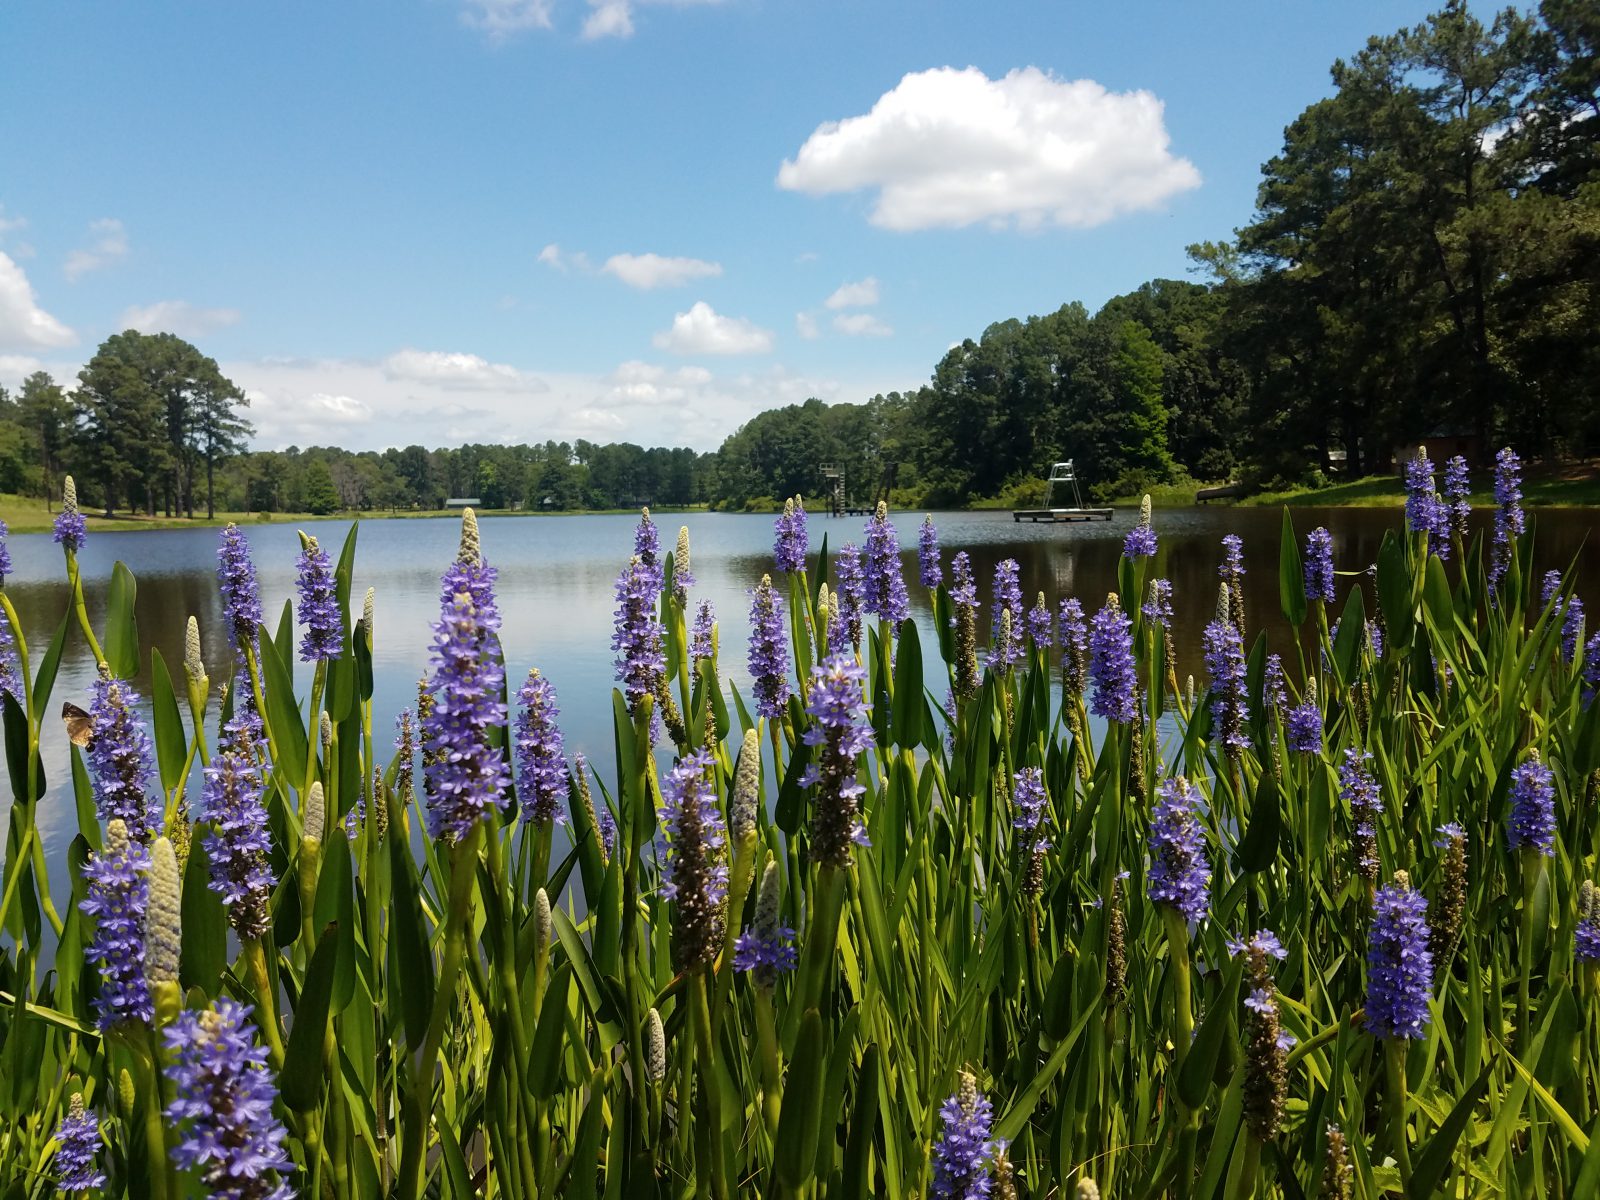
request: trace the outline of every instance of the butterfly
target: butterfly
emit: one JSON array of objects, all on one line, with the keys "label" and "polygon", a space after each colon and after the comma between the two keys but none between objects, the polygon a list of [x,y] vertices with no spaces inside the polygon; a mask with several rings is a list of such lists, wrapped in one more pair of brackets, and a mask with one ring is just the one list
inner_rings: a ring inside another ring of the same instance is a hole
[{"label": "butterfly", "polygon": [[72,743],[86,750],[92,749],[95,739],[94,720],[91,714],[71,702],[63,703],[62,717],[68,736]]}]

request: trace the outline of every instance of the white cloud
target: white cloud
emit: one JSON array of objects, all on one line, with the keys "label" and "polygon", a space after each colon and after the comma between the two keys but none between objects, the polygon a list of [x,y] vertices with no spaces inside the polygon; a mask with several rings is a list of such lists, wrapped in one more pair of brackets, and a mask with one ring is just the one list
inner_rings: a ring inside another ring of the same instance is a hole
[{"label": "white cloud", "polygon": [[564,274],[570,273],[574,269],[583,272],[591,271],[591,264],[586,253],[581,251],[570,253],[566,252],[556,243],[549,243],[542,249],[537,257],[537,262],[548,266]]},{"label": "white cloud", "polygon": [[773,334],[746,319],[719,315],[705,301],[698,301],[686,312],[676,314],[671,329],[655,335],[653,342],[656,347],[676,354],[731,355],[768,353],[773,347]]},{"label": "white cloud", "polygon": [[115,263],[126,256],[129,249],[126,232],[122,222],[114,218],[103,218],[91,222],[88,229],[92,239],[90,247],[76,249],[70,252],[64,264],[64,272],[69,281],[75,281],[90,272]]},{"label": "white cloud", "polygon": [[593,10],[584,22],[582,35],[585,40],[594,40],[610,37],[627,38],[634,33],[631,5],[624,0],[590,0]]},{"label": "white cloud", "polygon": [[542,391],[547,387],[540,379],[509,365],[492,363],[477,355],[468,353],[427,351],[406,348],[388,356],[381,365],[384,372],[390,379],[430,384],[449,390],[475,390]]},{"label": "white cloud", "polygon": [[125,310],[120,319],[120,327],[146,333],[169,332],[185,338],[196,337],[217,329],[237,324],[241,318],[240,311],[230,308],[202,308],[183,301],[171,300],[158,302],[144,306],[132,306]]},{"label": "white cloud", "polygon": [[71,329],[39,306],[30,282],[20,266],[7,254],[0,252],[0,348],[40,348],[70,345],[76,341],[76,336]]},{"label": "white cloud", "polygon": [[723,269],[720,263],[688,257],[667,257],[651,253],[639,254],[617,254],[610,257],[601,268],[602,273],[610,274],[632,287],[641,290],[681,286],[697,279],[721,276]]},{"label": "white cloud", "polygon": [[39,359],[28,355],[8,355],[0,354],[0,384],[19,382],[27,376],[44,369],[45,364]]},{"label": "white cloud", "polygon": [[23,217],[6,217],[4,205],[0,205],[0,238],[27,228],[29,222]]},{"label": "white cloud", "polygon": [[876,278],[870,276],[862,280],[843,284],[830,295],[824,303],[828,309],[837,309],[855,307],[865,307],[876,305],[880,298],[879,284]]},{"label": "white cloud", "polygon": [[884,337],[892,335],[893,329],[872,313],[863,313],[837,314],[832,323],[835,330],[848,336],[861,336]]},{"label": "white cloud", "polygon": [[373,414],[369,405],[358,399],[344,395],[333,395],[319,392],[310,394],[308,401],[310,408],[323,419],[343,424],[363,424],[372,420]]},{"label": "white cloud", "polygon": [[550,0],[462,0],[461,18],[464,23],[485,33],[493,40],[502,40],[514,34],[533,29],[549,29],[552,25]]},{"label": "white cloud", "polygon": [[800,337],[806,340],[816,340],[820,335],[816,320],[812,314],[805,312],[800,312],[796,314],[796,330]]},{"label": "white cloud", "polygon": [[1147,90],[1113,93],[1092,80],[1064,81],[1031,66],[992,80],[976,68],[943,67],[907,75],[865,114],[821,124],[777,174],[780,187],[816,195],[877,189],[870,220],[876,225],[898,231],[960,227],[982,222],[998,227],[1095,226],[1126,212],[1152,208],[1201,182],[1195,165],[1170,153],[1162,102]]}]

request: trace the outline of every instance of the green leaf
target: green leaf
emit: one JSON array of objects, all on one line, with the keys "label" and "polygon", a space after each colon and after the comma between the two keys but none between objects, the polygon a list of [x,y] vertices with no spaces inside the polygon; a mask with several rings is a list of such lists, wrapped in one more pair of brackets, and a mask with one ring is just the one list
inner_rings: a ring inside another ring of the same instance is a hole
[{"label": "green leaf", "polygon": [[105,639],[102,649],[113,677],[131,680],[139,671],[139,650],[135,616],[135,606],[137,587],[133,573],[120,560],[115,563],[108,591]]},{"label": "green leaf", "polygon": [[322,845],[322,858],[314,904],[313,926],[340,928],[341,932],[333,996],[333,1012],[342,1012],[349,1003],[355,991],[355,926],[353,904],[353,871],[348,840],[335,828],[330,836]]},{"label": "green leaf", "polygon": [[43,713],[47,711],[72,619],[70,607],[63,617],[36,671],[33,686],[34,705],[37,712]]},{"label": "green leaf", "polygon": [[210,887],[209,861],[204,842],[210,831],[208,825],[196,824],[191,831],[190,849],[186,860],[181,894],[182,930],[180,981],[185,989],[197,988],[213,999],[220,991],[222,974],[227,964],[228,932],[226,912],[220,897]]},{"label": "green leaf", "polygon": [[1284,506],[1279,561],[1279,586],[1281,611],[1291,626],[1299,627],[1306,619],[1308,608],[1301,555],[1289,508]]},{"label": "green leaf", "polygon": [[1242,960],[1235,959],[1227,970],[1227,976],[1220,993],[1211,1003],[1206,1017],[1196,1034],[1180,1071],[1176,1090],[1179,1098],[1189,1109],[1198,1109],[1204,1101],[1214,1075],[1225,1041],[1235,1037],[1235,1010],[1238,1005],[1238,993],[1242,971]]},{"label": "green leaf", "polygon": [[561,1087],[560,1068],[564,1047],[563,1038],[566,1013],[573,977],[571,962],[563,964],[554,971],[542,1000],[542,1006],[531,1049],[528,1082],[532,1094],[538,1099],[549,1099],[555,1096]]},{"label": "green leaf", "polygon": [[893,727],[896,744],[906,749],[913,749],[924,740],[925,707],[922,690],[923,671],[920,641],[915,622],[907,621],[901,627],[899,646],[894,665],[895,685],[893,704]]},{"label": "green leaf", "polygon": [[390,917],[393,931],[389,946],[394,959],[390,986],[399,993],[407,1044],[414,1049],[421,1046],[429,1020],[435,987],[434,966],[417,889],[416,868],[404,837],[398,835],[393,827],[387,841],[389,847],[391,883]]},{"label": "green leaf", "polygon": [[306,972],[284,1057],[284,1069],[280,1077],[282,1098],[289,1108],[299,1111],[309,1111],[317,1105],[325,1076],[322,1055],[328,1027],[329,1010],[340,953],[340,933],[336,922],[324,928]]},{"label": "green leaf", "polygon": [[1410,647],[1414,622],[1413,586],[1404,546],[1392,530],[1386,533],[1379,551],[1377,566],[1377,589],[1379,605],[1384,616],[1386,641],[1397,650]]},{"label": "green leaf", "polygon": [[1495,1065],[1492,1055],[1476,1080],[1458,1099],[1425,1148],[1415,1161],[1407,1192],[1411,1200],[1423,1200],[1434,1195],[1444,1182],[1457,1144],[1471,1117],[1474,1109],[1486,1090]]},{"label": "green leaf", "polygon": [[262,629],[260,662],[263,678],[265,716],[276,742],[278,753],[273,765],[275,772],[281,776],[297,791],[304,792],[306,784],[307,737],[305,723],[295,698],[291,670],[282,656],[291,643],[272,645]]},{"label": "green leaf", "polygon": [[806,743],[800,742],[794,746],[780,789],[774,813],[774,819],[780,829],[792,836],[800,829],[804,814],[805,789],[801,787],[800,782],[812,759],[813,747]]},{"label": "green leaf", "polygon": [[1263,773],[1257,786],[1250,813],[1250,820],[1237,851],[1240,868],[1245,871],[1258,872],[1269,868],[1275,859],[1282,826],[1282,817],[1279,785],[1272,773]]},{"label": "green leaf", "polygon": [[822,1104],[824,1073],[829,1048],[818,1009],[807,1009],[801,1023],[800,1032],[784,1083],[774,1158],[774,1174],[787,1191],[797,1194],[810,1182],[813,1175],[823,1117]]},{"label": "green leaf", "polygon": [[151,695],[154,736],[163,791],[170,793],[181,782],[187,761],[187,740],[171,679],[159,648],[151,649]]},{"label": "green leaf", "polygon": [[856,1096],[844,1155],[843,1196],[848,1200],[864,1200],[871,1195],[871,1156],[879,1114],[879,1051],[876,1043],[868,1043],[863,1052],[857,1076]]},{"label": "green leaf", "polygon": [[1363,646],[1366,642],[1364,595],[1359,584],[1351,587],[1339,623],[1339,629],[1333,645],[1333,664],[1341,682],[1347,686],[1354,682]]}]

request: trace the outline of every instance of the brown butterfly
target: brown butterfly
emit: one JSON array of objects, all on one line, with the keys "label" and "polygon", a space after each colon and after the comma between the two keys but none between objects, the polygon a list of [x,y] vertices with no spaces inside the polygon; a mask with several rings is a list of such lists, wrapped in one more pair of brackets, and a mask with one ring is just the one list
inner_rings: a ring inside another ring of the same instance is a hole
[{"label": "brown butterfly", "polygon": [[70,702],[63,703],[62,717],[68,736],[72,743],[86,750],[92,749],[95,741],[94,720],[90,713]]}]

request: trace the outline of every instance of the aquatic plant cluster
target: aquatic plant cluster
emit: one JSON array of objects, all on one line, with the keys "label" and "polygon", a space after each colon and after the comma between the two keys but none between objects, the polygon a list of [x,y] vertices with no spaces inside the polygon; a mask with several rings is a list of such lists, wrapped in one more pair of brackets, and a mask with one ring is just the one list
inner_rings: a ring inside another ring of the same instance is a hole
[{"label": "aquatic plant cluster", "polygon": [[[231,661],[206,667],[193,619],[181,679],[136,643],[133,574],[119,562],[96,629],[75,560],[85,536],[70,493],[59,523],[71,599],[48,646],[30,645],[0,577],[7,660],[3,722],[13,799],[0,903],[0,1179],[11,1196],[252,1197],[919,1197],[1595,1195],[1600,1182],[1600,704],[1600,635],[1587,640],[1564,573],[1538,577],[1513,454],[1496,461],[1497,512],[1474,534],[1464,510],[1463,466],[1412,463],[1406,519],[1370,563],[1346,561],[1329,531],[1285,528],[1278,546],[1219,545],[1215,593],[1189,596],[1171,587],[1150,508],[1129,535],[1110,595],[1025,597],[1015,562],[1000,563],[985,598],[964,551],[945,562],[931,519],[905,554],[885,509],[833,554],[793,499],[776,525],[772,569],[750,584],[749,695],[731,682],[713,608],[695,593],[686,531],[669,554],[648,510],[617,558],[613,755],[568,754],[556,684],[534,664],[504,661],[492,545],[466,513],[416,698],[393,733],[373,727],[373,648],[381,595],[352,607],[356,528],[337,555],[305,537],[295,603],[269,622],[243,533],[224,531],[218,565]],[[82,711],[69,707],[77,832],[53,891],[39,826],[47,716],[64,647],[78,638],[100,670]],[[1282,615],[1298,637],[1274,648],[1243,610],[1241,578],[1275,560]],[[1199,660],[1177,662],[1170,629],[1178,605],[1211,614]]]}]

